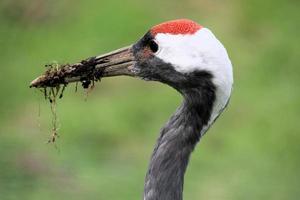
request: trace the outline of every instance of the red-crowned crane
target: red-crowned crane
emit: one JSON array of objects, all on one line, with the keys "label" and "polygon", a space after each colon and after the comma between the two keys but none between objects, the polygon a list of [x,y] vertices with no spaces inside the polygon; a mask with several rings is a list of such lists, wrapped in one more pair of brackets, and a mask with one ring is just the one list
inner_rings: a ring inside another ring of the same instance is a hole
[{"label": "red-crowned crane", "polygon": [[233,82],[233,77],[232,66],[226,50],[220,42],[209,29],[202,26],[190,20],[184,19],[170,21],[154,26],[136,43],[130,47],[126,47],[98,57],[94,57],[94,60],[106,58],[105,69],[100,76],[105,77],[123,75],[138,77],[145,80],[157,81],[169,85],[183,95],[183,101],[181,105],[172,116],[164,127],[162,128],[151,158],[148,171],[145,179],[144,192],[144,200],[182,200],[184,176],[189,160],[190,155],[197,143],[225,108],[228,103],[231,93]]},{"label": "red-crowned crane", "polygon": [[148,31],[137,43],[127,49],[122,49],[111,54],[119,54],[119,57],[127,58],[126,64],[117,63],[122,67],[117,66],[105,74],[105,76],[118,75],[129,75],[141,78],[145,80],[150,80],[162,82],[172,87],[182,94],[183,98],[183,102],[162,129],[152,154],[147,174],[145,179],[144,192],[144,200],[182,200],[184,176],[190,155],[197,143],[204,134],[225,108],[228,103],[231,93],[233,82],[233,78],[232,65],[225,48],[209,29],[201,26],[193,21],[185,19],[170,21],[155,26]]}]

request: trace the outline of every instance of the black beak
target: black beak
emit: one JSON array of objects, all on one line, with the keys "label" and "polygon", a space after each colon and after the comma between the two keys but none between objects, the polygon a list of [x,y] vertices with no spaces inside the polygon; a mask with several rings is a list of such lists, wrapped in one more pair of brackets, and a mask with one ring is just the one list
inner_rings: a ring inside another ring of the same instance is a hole
[{"label": "black beak", "polygon": [[31,82],[30,87],[53,87],[57,86],[61,84],[67,84],[73,82],[88,80],[89,81],[94,80],[98,80],[103,77],[107,77],[124,75],[129,76],[134,76],[136,75],[133,69],[135,63],[134,54],[133,56],[132,46],[128,46],[105,54],[94,57],[89,58],[84,60],[79,63],[63,65],[62,66],[54,67],[53,66],[49,69],[42,75],[37,78]]}]

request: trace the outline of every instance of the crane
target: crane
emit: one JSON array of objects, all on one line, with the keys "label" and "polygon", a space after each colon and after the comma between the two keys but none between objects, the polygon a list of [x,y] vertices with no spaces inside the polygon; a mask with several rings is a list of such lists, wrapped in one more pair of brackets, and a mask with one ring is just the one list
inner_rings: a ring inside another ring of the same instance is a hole
[{"label": "crane", "polygon": [[[232,65],[225,48],[209,29],[189,19],[178,19],[159,24],[153,27],[139,40],[134,44],[106,54],[95,57],[89,58],[87,62],[82,62],[69,69],[72,74],[75,71],[85,75],[91,73],[87,69],[95,69],[95,65],[101,66],[101,74],[96,76],[106,77],[124,75],[138,77],[144,80],[153,81],[158,81],[168,85],[176,90],[182,95],[183,99],[182,103],[161,130],[152,154],[145,179],[143,200],[182,200],[184,177],[187,166],[189,162],[189,158],[196,145],[209,128],[212,125],[228,104],[231,94],[233,82],[233,74]],[[77,76],[70,75],[66,78],[62,79],[62,83],[83,80]],[[39,77],[30,84],[35,87],[43,77]]]},{"label": "crane", "polygon": [[128,59],[128,66],[122,63],[123,67],[118,67],[106,73],[105,76],[118,75],[129,75],[139,77],[145,80],[159,81],[172,87],[182,94],[183,101],[181,105],[171,117],[161,131],[150,160],[148,171],[146,175],[144,189],[144,200],[182,200],[184,176],[189,160],[190,155],[198,142],[201,138],[227,105],[230,98],[233,82],[232,64],[224,47],[209,29],[202,26],[191,20],[185,19],[180,19],[162,23],[153,27],[134,45],[113,53],[120,57]]}]

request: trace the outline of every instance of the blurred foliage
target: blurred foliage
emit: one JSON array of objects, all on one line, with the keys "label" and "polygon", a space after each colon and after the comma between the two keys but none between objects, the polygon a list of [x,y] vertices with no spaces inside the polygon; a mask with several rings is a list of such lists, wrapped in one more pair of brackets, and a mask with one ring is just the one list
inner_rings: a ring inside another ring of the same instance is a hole
[{"label": "blurred foliage", "polygon": [[153,25],[166,20],[181,18],[190,18],[212,29],[227,48],[234,66],[235,84],[230,106],[197,147],[192,156],[185,180],[185,199],[271,199],[275,200],[290,199],[298,199],[300,195],[300,144],[300,123],[299,62],[300,54],[299,1],[295,0],[278,1],[264,0],[243,1],[239,0],[190,0],[140,1],[136,0],[114,1],[104,1],[92,0],[81,1],[61,0],[57,1],[43,0],[1,0],[0,5],[0,82],[1,99],[0,108],[0,200],[71,199],[142,199],[143,181],[151,151],[160,128],[180,103],[181,97],[172,89],[162,84],[123,77],[102,80],[84,102],[84,91],[80,89],[76,94],[73,85],[68,86],[65,96],[58,104],[58,112],[61,126],[60,131],[61,135],[56,148],[45,144],[51,133],[51,115],[50,106],[39,92],[28,88],[29,82],[44,70],[41,66],[54,60],[62,63],[73,62],[135,42]]}]

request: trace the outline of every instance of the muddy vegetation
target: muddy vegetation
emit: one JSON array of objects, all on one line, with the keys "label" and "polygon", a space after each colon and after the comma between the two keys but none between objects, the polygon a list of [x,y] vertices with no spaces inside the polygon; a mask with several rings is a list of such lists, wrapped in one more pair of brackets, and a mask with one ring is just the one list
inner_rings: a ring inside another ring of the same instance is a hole
[{"label": "muddy vegetation", "polygon": [[45,99],[50,103],[52,118],[52,126],[51,135],[47,143],[55,143],[59,136],[58,129],[59,129],[58,124],[59,124],[57,114],[57,101],[63,97],[65,89],[70,82],[76,82],[75,91],[77,91],[78,83],[80,82],[83,88],[86,89],[86,98],[88,93],[93,89],[96,81],[100,81],[102,72],[98,68],[98,70],[95,69],[96,63],[91,59],[87,61],[82,61],[81,63],[73,65],[65,64],[60,66],[58,63],[46,64],[45,66],[47,69],[45,73],[41,76],[37,78],[38,82],[29,86],[31,87],[35,87],[39,89],[43,94]]},{"label": "muddy vegetation", "polygon": [[95,68],[100,62],[96,62],[95,58],[89,58],[91,59],[84,60],[79,63],[73,64],[74,65],[66,64],[60,65],[56,63],[44,65],[47,69],[45,73],[36,79],[31,83],[30,87],[45,88],[49,87],[51,88],[56,87],[60,85],[66,85],[72,82],[81,82],[83,88],[87,88],[93,83],[100,80],[103,72],[102,68]]}]

